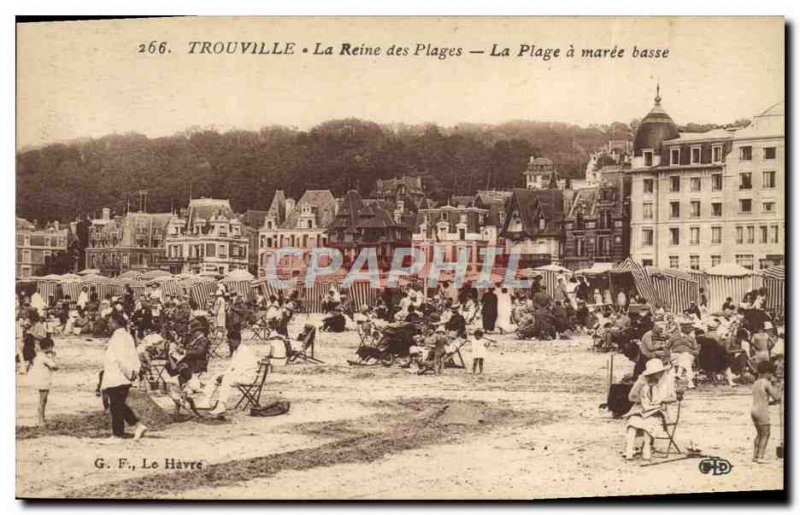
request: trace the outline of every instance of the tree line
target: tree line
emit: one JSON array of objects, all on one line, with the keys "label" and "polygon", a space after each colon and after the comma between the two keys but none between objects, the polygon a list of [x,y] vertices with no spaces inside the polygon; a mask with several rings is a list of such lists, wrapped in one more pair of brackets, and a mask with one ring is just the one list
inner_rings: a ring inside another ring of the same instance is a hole
[{"label": "tree line", "polygon": [[638,121],[583,127],[564,123],[516,121],[499,124],[462,124],[445,128],[434,124],[414,125],[384,125],[357,119],[344,119],[325,122],[305,131],[283,126],[269,126],[257,131],[234,130],[226,132],[195,128],[172,136],[153,138],[133,133],[50,144],[17,152],[17,215],[33,221],[73,220],[77,217],[98,216],[101,208],[110,207],[115,215],[138,209],[138,190],[148,190],[148,212],[166,212],[186,206],[191,195],[230,199],[235,212],[251,209],[266,210],[276,189],[283,189],[287,196],[298,198],[307,189],[330,189],[337,197],[354,188],[364,196],[373,195],[377,180],[405,175],[422,176],[427,194],[439,203],[454,195],[469,195],[480,189],[505,189],[524,186],[523,174],[529,157],[547,156],[554,161],[563,177],[582,178],[589,155],[612,139],[629,139]]}]

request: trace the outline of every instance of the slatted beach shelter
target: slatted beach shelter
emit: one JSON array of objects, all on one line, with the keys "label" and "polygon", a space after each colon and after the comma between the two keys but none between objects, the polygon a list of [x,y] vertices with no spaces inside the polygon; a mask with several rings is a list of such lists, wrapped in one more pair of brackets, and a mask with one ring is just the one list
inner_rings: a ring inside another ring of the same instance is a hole
[{"label": "slatted beach shelter", "polygon": [[553,264],[549,264],[535,268],[534,270],[542,275],[542,282],[545,286],[546,293],[552,297],[555,293],[558,275],[563,274],[566,278],[572,275],[572,271],[564,267]]},{"label": "slatted beach shelter", "polygon": [[650,306],[655,307],[664,305],[650,277],[644,267],[638,263],[629,256],[625,260],[614,266],[610,272],[613,275],[631,273],[634,283],[638,292]]},{"label": "slatted beach shelter", "polygon": [[62,291],[60,285],[61,276],[56,274],[52,274],[42,277],[38,277],[35,279],[36,289],[41,295],[45,302],[48,302],[51,295],[52,295],[54,300],[59,300],[62,295]]},{"label": "slatted beach shelter", "polygon": [[246,270],[236,270],[231,272],[218,282],[225,285],[229,292],[234,291],[246,301],[252,301],[255,297],[253,291],[252,282],[256,278]]},{"label": "slatted beach shelter", "polygon": [[675,313],[681,313],[688,307],[690,302],[698,302],[700,284],[696,276],[688,272],[676,269],[661,269],[653,267],[646,267],[646,271],[649,276],[658,296],[666,309]]},{"label": "slatted beach shelter", "polygon": [[785,267],[782,265],[760,270],[763,278],[763,285],[767,290],[767,308],[780,313],[784,311],[785,307]]},{"label": "slatted beach shelter", "polygon": [[706,271],[709,306],[712,311],[721,310],[726,298],[731,297],[737,306],[747,292],[760,286],[762,282],[760,274],[733,263],[724,263],[711,268]]}]

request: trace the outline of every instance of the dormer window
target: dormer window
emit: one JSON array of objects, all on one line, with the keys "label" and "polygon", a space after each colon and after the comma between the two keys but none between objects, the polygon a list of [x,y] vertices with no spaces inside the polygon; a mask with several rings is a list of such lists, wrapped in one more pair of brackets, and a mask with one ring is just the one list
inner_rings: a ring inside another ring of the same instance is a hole
[{"label": "dormer window", "polygon": [[692,147],[691,150],[691,164],[700,164],[701,160],[701,148],[699,147]]},{"label": "dormer window", "polygon": [[722,146],[718,145],[712,147],[712,162],[715,163],[721,163],[722,161]]},{"label": "dormer window", "polygon": [[652,150],[644,150],[643,153],[644,161],[644,165],[648,167],[653,166],[653,154]]},{"label": "dormer window", "polygon": [[539,230],[544,230],[546,226],[546,219],[545,221],[544,217],[540,217],[538,221]]},{"label": "dormer window", "polygon": [[672,166],[676,166],[680,164],[680,149],[678,148],[674,148],[670,150],[670,163]]}]

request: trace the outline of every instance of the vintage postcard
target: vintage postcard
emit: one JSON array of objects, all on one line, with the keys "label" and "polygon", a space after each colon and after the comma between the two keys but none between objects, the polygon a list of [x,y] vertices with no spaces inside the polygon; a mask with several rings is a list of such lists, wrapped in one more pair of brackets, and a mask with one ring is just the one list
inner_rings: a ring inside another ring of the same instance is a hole
[{"label": "vintage postcard", "polygon": [[745,492],[784,498],[785,194],[785,19],[778,17],[179,17],[173,18],[17,22],[16,274],[16,496],[26,499],[359,500],[529,500]]}]

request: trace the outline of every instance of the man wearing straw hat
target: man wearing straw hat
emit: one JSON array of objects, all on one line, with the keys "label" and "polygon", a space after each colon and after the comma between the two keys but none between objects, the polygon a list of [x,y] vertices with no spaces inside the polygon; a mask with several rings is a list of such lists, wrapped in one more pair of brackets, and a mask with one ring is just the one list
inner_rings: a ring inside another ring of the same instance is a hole
[{"label": "man wearing straw hat", "polygon": [[634,457],[635,440],[640,434],[643,438],[642,455],[644,460],[650,460],[652,453],[652,445],[654,436],[660,431],[664,407],[664,403],[676,401],[676,394],[674,384],[674,379],[669,366],[665,366],[661,359],[655,358],[647,361],[645,369],[633,385],[629,394],[629,400],[635,404],[624,417],[627,418],[625,458],[631,461]]}]

